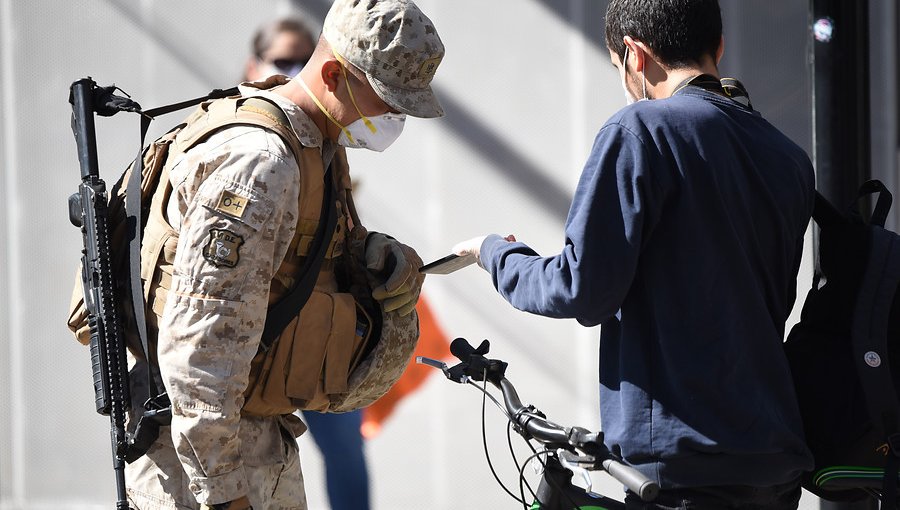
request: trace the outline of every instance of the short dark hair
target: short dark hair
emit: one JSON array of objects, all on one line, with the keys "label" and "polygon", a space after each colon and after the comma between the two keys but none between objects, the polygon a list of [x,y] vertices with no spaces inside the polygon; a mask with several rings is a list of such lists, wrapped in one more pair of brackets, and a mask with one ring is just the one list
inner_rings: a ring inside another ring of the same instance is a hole
[{"label": "short dark hair", "polygon": [[646,44],[665,65],[672,68],[677,68],[700,63],[705,55],[715,57],[722,35],[721,13],[718,0],[610,0],[606,13],[605,28],[606,45],[622,59],[626,48],[622,39],[627,35]]}]

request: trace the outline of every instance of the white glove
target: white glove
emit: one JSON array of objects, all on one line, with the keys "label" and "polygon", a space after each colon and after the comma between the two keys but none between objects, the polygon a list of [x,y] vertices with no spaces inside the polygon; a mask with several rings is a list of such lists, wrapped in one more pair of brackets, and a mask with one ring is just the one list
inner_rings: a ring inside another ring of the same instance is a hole
[{"label": "white glove", "polygon": [[500,235],[492,234],[469,239],[456,244],[452,249],[452,253],[461,256],[474,255],[476,261],[480,267],[484,268],[480,256],[480,250],[482,245],[487,238],[493,236],[504,240],[508,242],[516,242],[514,235],[509,235],[504,238],[500,238]]}]

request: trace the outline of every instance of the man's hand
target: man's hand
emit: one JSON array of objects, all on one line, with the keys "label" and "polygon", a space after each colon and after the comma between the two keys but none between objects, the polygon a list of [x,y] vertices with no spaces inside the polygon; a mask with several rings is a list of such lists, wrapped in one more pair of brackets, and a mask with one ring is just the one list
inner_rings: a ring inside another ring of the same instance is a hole
[{"label": "man's hand", "polygon": [[[474,255],[479,266],[484,268],[480,256],[480,250],[482,245],[487,238],[493,236],[500,237],[495,234],[490,234],[492,235],[476,237],[456,244],[452,249],[452,253],[461,256]],[[516,238],[511,234],[502,239],[508,242],[515,242]]]},{"label": "man's hand", "polygon": [[418,268],[422,266],[422,261],[414,249],[397,241],[390,237],[380,233],[371,233],[366,241],[365,256],[367,269],[382,284],[372,289],[372,297],[381,302],[384,312],[396,311],[402,316],[408,315],[415,307],[425,275],[419,272]]},{"label": "man's hand", "polygon": [[210,504],[205,504],[201,505],[201,510],[253,510],[247,497],[244,496],[230,502],[208,505]]}]

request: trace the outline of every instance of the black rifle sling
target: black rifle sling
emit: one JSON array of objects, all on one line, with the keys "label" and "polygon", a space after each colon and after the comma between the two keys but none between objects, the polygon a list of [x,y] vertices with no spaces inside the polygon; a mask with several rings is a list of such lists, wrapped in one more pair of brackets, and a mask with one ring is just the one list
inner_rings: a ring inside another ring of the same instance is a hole
[{"label": "black rifle sling", "polygon": [[296,286],[284,297],[268,311],[260,344],[259,351],[267,351],[281,333],[296,316],[305,304],[312,292],[318,278],[319,272],[334,233],[337,220],[337,212],[336,205],[333,195],[334,184],[332,178],[332,170],[335,163],[331,163],[325,173],[324,178],[325,184],[320,219],[313,241],[310,246],[309,254],[306,258],[299,272],[302,276]]}]

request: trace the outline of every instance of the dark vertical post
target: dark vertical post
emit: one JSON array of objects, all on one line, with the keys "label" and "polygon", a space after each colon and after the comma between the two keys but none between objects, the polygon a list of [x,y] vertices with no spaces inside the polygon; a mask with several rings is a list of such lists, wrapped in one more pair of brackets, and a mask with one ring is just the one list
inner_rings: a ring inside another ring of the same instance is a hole
[{"label": "dark vertical post", "polygon": [[822,194],[842,210],[854,200],[859,185],[871,175],[869,75],[868,0],[810,0],[812,29],[813,127],[814,160],[817,176],[817,187]]},{"label": "dark vertical post", "polygon": [[[816,170],[818,191],[842,210],[855,199],[858,186],[871,175],[869,72],[868,0],[810,0],[813,104],[813,157]],[[876,503],[834,503],[822,501],[821,510],[867,510],[878,508]]]}]

